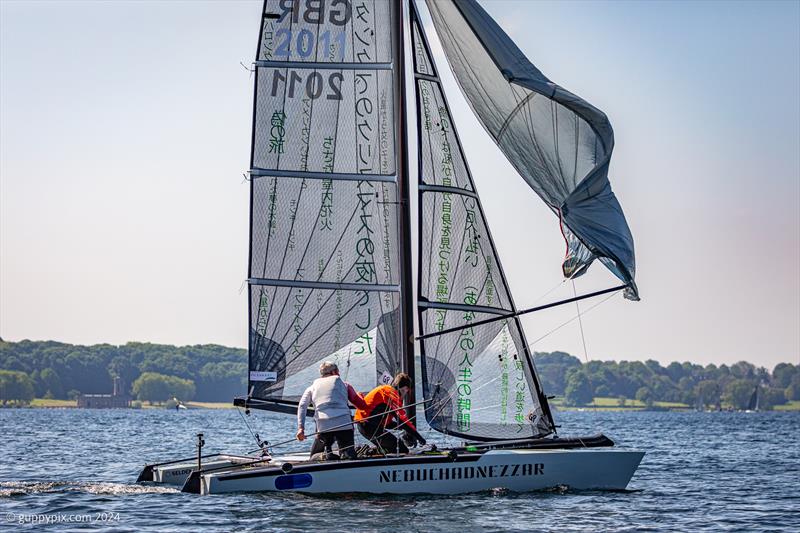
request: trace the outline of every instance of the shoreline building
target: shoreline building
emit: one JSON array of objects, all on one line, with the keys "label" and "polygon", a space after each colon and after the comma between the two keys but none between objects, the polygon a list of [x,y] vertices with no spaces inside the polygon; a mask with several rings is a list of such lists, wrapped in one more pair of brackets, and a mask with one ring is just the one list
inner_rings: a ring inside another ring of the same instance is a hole
[{"label": "shoreline building", "polygon": [[77,408],[129,408],[131,399],[125,391],[122,380],[116,376],[113,381],[113,390],[112,394],[81,394],[77,399]]}]

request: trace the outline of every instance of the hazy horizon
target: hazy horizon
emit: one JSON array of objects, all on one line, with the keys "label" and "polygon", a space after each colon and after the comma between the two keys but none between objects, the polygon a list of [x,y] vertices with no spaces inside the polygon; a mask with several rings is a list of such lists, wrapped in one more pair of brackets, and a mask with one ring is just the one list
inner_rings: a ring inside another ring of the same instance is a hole
[{"label": "hazy horizon", "polygon": [[[74,344],[145,342],[178,345],[211,344],[245,348],[247,340],[247,296],[241,289],[247,276],[249,189],[242,176],[249,164],[253,84],[248,70],[256,48],[261,2],[22,2],[2,0],[0,4],[0,335],[5,341],[52,340]],[[778,362],[800,363],[800,2],[480,2],[544,74],[607,113],[614,127],[616,144],[609,177],[634,234],[641,302],[633,303],[616,296],[593,309],[603,298],[580,302],[587,355],[577,320],[549,333],[575,316],[575,304],[523,318],[534,351],[565,351],[581,359],[732,364],[742,360],[772,369]],[[561,283],[560,266],[564,245],[556,219],[515,173],[483,131],[443,67],[442,72],[455,119],[516,303],[521,308],[573,296],[571,283]],[[575,284],[578,294],[605,288],[618,282],[598,263]]]}]

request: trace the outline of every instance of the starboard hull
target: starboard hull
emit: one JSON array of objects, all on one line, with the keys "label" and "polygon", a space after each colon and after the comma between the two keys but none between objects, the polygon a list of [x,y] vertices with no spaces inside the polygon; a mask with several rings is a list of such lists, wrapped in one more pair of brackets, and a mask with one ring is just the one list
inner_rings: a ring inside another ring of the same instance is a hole
[{"label": "starboard hull", "polygon": [[534,491],[556,487],[579,489],[621,490],[626,488],[645,452],[607,449],[535,450],[516,449],[512,450],[494,450],[479,454],[462,454],[454,458],[447,456],[412,456],[351,461],[337,461],[296,466],[288,473],[275,466],[202,474],[190,491],[211,494],[238,492],[362,493],[379,494],[462,494],[500,488],[518,492]]}]

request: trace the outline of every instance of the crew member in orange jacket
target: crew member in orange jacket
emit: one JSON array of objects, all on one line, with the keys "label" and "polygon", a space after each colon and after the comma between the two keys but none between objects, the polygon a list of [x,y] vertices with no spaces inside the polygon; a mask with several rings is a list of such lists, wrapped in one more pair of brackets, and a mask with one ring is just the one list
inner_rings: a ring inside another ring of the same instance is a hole
[{"label": "crew member in orange jacket", "polygon": [[[426,441],[419,433],[402,408],[403,403],[402,399],[406,397],[412,386],[411,378],[406,373],[400,373],[395,376],[392,385],[382,385],[375,388],[363,397],[368,409],[357,409],[354,419],[361,434],[376,445],[385,453],[408,453],[408,446],[425,445]],[[404,432],[403,440],[399,440],[388,430],[401,428]],[[384,412],[384,416],[375,416]]]}]

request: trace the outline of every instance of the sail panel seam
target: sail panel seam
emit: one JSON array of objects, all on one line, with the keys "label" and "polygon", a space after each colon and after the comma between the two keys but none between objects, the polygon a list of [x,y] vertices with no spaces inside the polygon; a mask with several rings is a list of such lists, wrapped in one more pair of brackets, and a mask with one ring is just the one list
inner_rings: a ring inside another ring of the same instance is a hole
[{"label": "sail panel seam", "polygon": [[[484,306],[452,303],[425,301],[418,301],[418,308],[431,309],[438,309],[462,311],[469,311],[481,313],[485,313],[499,315],[506,315],[514,312],[506,309]],[[470,327],[470,324],[466,324],[464,327]]]},{"label": "sail panel seam", "polygon": [[266,177],[278,177],[299,178],[340,181],[372,181],[396,183],[397,179],[396,174],[389,174],[345,173],[316,172],[283,170],[272,170],[260,168],[254,168],[249,171],[252,178]]},{"label": "sail panel seam", "polygon": [[478,199],[477,194],[471,191],[451,186],[437,185],[419,184],[419,190],[423,192],[429,192],[448,193],[471,197],[471,198]]},{"label": "sail panel seam", "polygon": [[439,77],[431,75],[415,72],[414,76],[418,80],[424,80],[435,83],[440,83]]},{"label": "sail panel seam", "polygon": [[365,291],[370,292],[400,292],[400,285],[374,284],[344,283],[315,281],[286,280],[266,278],[249,278],[248,281],[251,285],[261,285],[283,287],[292,287],[331,290]]},{"label": "sail panel seam", "polygon": [[338,63],[316,62],[282,61],[262,60],[256,60],[255,66],[261,68],[287,68],[331,70],[392,70],[392,63]]}]

